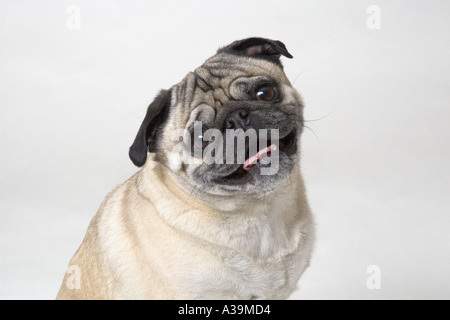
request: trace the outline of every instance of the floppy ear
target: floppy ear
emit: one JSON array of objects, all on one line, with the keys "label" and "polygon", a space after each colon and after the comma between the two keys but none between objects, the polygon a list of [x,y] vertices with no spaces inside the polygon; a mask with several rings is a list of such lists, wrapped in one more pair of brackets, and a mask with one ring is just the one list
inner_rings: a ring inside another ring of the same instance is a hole
[{"label": "floppy ear", "polygon": [[281,41],[262,38],[253,37],[233,42],[233,43],[225,47],[218,50],[218,53],[222,52],[245,56],[256,57],[273,61],[274,62],[279,63],[279,59],[281,55],[282,55],[288,58],[294,58],[287,50],[285,45]]},{"label": "floppy ear", "polygon": [[147,152],[156,152],[158,134],[166,120],[169,112],[171,97],[171,91],[165,90],[161,90],[154,100],[149,106],[145,117],[141,125],[134,141],[129,150],[129,157],[136,166],[140,167],[145,164],[147,157]]}]

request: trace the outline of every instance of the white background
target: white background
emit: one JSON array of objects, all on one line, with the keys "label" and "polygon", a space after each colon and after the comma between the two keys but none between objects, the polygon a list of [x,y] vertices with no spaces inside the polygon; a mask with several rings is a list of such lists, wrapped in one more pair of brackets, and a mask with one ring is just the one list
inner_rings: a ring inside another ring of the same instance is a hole
[{"label": "white background", "polygon": [[[308,123],[302,139],[302,166],[310,201],[317,223],[318,239],[313,260],[291,299],[450,299],[450,172],[448,163],[450,159],[450,82],[449,1],[354,0],[350,1],[127,1],[0,1],[0,299],[54,299],[69,261],[81,242],[90,220],[109,191],[137,171],[127,153],[149,104],[159,89],[170,87],[214,53],[219,47],[250,35],[282,40],[294,56],[293,60],[283,59],[287,75],[304,98]],[[368,269],[373,264],[381,270],[381,289],[367,288]],[[369,5],[377,5],[380,10],[380,30],[372,30],[367,27]],[[80,29],[74,29],[70,4],[80,10]]]}]

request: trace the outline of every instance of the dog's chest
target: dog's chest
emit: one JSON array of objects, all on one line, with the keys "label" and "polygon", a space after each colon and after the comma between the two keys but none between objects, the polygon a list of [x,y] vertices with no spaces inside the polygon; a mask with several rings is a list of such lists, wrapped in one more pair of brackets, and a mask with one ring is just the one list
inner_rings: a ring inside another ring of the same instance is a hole
[{"label": "dog's chest", "polygon": [[184,279],[180,279],[182,282],[187,281],[182,285],[191,296],[197,299],[286,299],[295,287],[298,280],[300,265],[300,249],[297,248],[293,251],[283,255],[255,258],[228,248],[221,247],[214,250],[214,254],[207,261],[197,265],[197,271]]},{"label": "dog's chest", "polygon": [[[244,226],[233,225],[216,232],[215,242],[202,241],[195,244],[196,252],[202,252],[201,259],[194,256],[184,256],[183,261],[188,262],[189,266],[185,273],[186,278],[180,279],[181,286],[189,296],[198,299],[286,299],[295,288],[300,274],[304,267],[302,258],[305,248],[303,244],[306,239],[298,223],[290,224],[290,233],[285,229],[281,219],[276,219],[264,221],[260,217],[254,225],[248,221]],[[196,271],[191,273],[187,270]]]},{"label": "dog's chest", "polygon": [[237,296],[234,298],[247,299],[268,299],[285,298],[285,294],[286,288],[291,286],[290,282],[291,278],[288,270],[292,268],[292,261],[290,256],[286,256],[281,259],[253,259],[237,253],[235,254],[227,254],[223,259],[223,267],[227,272],[227,276],[224,277],[223,281]]}]

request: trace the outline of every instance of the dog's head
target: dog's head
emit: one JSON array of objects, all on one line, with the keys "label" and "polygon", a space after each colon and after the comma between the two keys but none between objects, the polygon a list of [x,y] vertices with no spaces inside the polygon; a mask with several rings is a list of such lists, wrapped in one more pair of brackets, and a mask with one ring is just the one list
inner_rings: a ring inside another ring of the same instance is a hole
[{"label": "dog's head", "polygon": [[292,59],[283,42],[260,38],[248,38],[233,43],[221,49],[201,66],[170,89],[161,91],[148,108],[147,113],[129,152],[130,157],[134,164],[140,167],[146,163],[147,152],[155,153],[154,160],[159,161],[184,181],[206,193],[215,194],[231,194],[239,192],[254,193],[269,192],[290,175],[299,160],[299,139],[303,126],[303,106],[299,94],[291,85],[284,72],[280,59],[281,55]]}]

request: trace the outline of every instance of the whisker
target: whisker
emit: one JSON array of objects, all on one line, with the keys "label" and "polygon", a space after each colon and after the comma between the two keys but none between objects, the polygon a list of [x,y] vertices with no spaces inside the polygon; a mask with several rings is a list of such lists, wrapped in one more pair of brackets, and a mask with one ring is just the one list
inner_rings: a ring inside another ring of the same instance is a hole
[{"label": "whisker", "polygon": [[[187,204],[194,192],[195,191],[200,189],[196,188],[198,187],[194,185],[190,193],[183,206],[182,211],[184,213],[186,212],[184,211]],[[195,194],[194,196],[194,200],[196,198]]]},{"label": "whisker", "polygon": [[322,120],[326,118],[331,115],[331,114],[335,112],[336,109],[334,109],[324,116],[316,119],[307,120],[303,120],[303,124],[304,128],[306,128],[312,132],[320,146],[320,141],[317,135],[314,131],[313,129],[306,125],[305,126],[305,122],[314,122]]},{"label": "whisker", "polygon": [[293,87],[295,83],[299,77],[303,72],[300,72],[300,74],[299,72],[292,83],[292,85]]},{"label": "whisker", "polygon": [[304,122],[314,122],[322,120],[326,118],[336,111],[336,109],[333,110],[329,112],[329,113],[322,117],[317,119],[308,120],[304,120]]},{"label": "whisker", "polygon": [[303,124],[304,128],[306,128],[312,132],[316,139],[319,144],[319,146],[320,144],[321,146],[320,141],[317,135],[314,131],[314,130],[309,127],[305,125],[304,126]]}]

